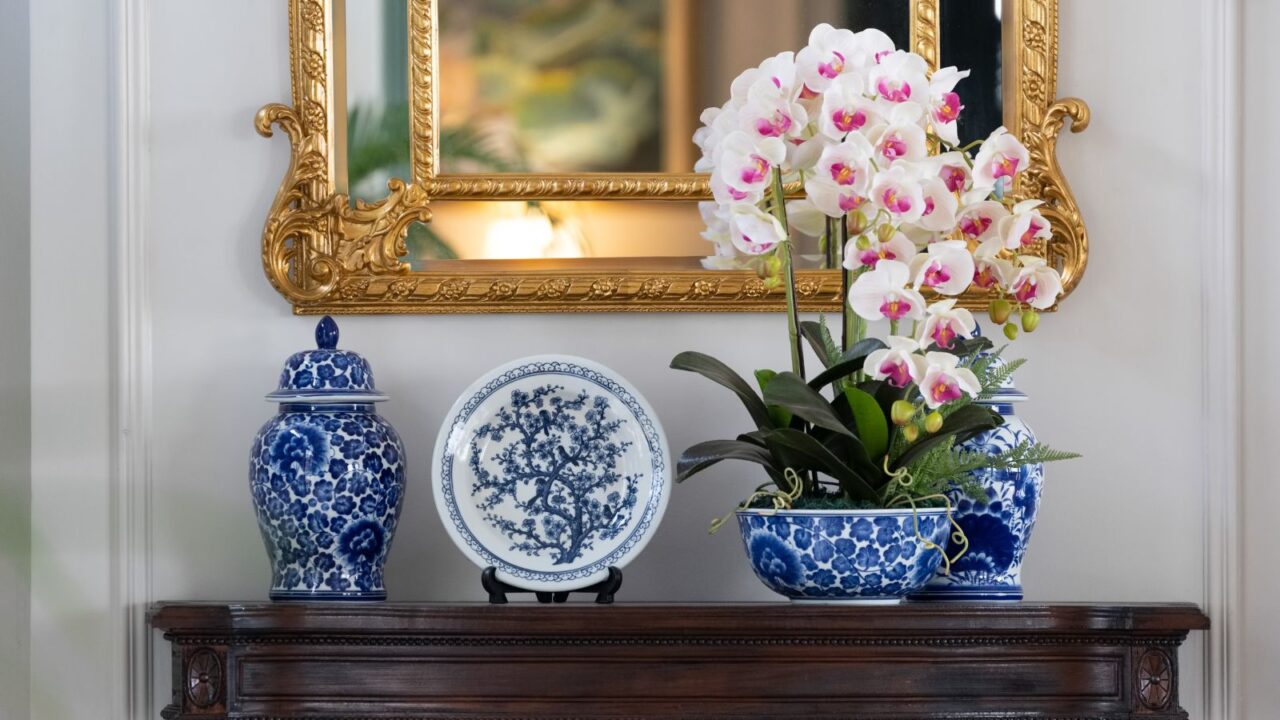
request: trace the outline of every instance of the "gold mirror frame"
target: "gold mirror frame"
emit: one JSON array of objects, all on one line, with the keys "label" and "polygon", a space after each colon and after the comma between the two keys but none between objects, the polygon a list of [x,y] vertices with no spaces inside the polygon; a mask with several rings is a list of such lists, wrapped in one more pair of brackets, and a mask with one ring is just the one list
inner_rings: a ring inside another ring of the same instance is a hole
[{"label": "gold mirror frame", "polygon": [[[564,175],[437,175],[437,137],[435,0],[409,0],[410,66],[413,160],[413,181],[391,180],[385,200],[351,205],[344,186],[345,111],[343,53],[335,19],[343,16],[345,0],[288,0],[293,107],[271,103],[257,112],[256,129],[267,138],[279,127],[291,141],[291,158],[285,179],[270,209],[262,240],[262,259],[267,278],[299,314],[566,312],[780,311],[785,308],[782,289],[770,289],[751,271],[644,268],[553,268],[531,261],[481,261],[474,270],[410,271],[404,237],[411,223],[431,221],[430,202],[439,199],[527,200],[603,199],[696,200],[710,197],[706,177],[692,174]],[[1045,200],[1041,211],[1052,224],[1053,236],[1040,250],[1063,275],[1064,297],[1077,286],[1086,268],[1089,241],[1083,219],[1056,157],[1056,142],[1069,117],[1075,133],[1086,129],[1091,114],[1079,98],[1056,99],[1059,0],[1005,0],[1003,87],[1016,91],[1016,99],[1005,102],[1005,124],[1030,150],[1031,166],[1020,177],[1015,196]],[[831,269],[798,271],[799,304],[804,311],[838,311],[841,303],[840,273]],[[911,47],[936,69],[939,56],[939,0],[912,0]],[[970,307],[986,306],[984,294],[969,294],[961,302]]]}]

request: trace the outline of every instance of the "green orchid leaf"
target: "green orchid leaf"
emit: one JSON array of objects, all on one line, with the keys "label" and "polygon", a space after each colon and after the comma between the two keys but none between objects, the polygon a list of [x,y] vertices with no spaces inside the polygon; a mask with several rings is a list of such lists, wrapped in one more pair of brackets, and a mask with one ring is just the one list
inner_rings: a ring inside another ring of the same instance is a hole
[{"label": "green orchid leaf", "polygon": [[777,466],[773,455],[765,448],[759,445],[739,440],[713,440],[696,444],[684,451],[677,464],[676,482],[681,483],[698,473],[720,462],[733,459],[756,463],[764,467],[772,476],[781,475],[781,471]]},{"label": "green orchid leaf", "polygon": [[889,429],[886,417],[875,397],[860,389],[851,387],[845,389],[844,396],[853,414],[859,437],[871,462],[879,463],[887,451],[889,442]]},{"label": "green orchid leaf", "polygon": [[738,396],[758,428],[767,429],[774,427],[774,423],[764,402],[743,378],[722,362],[706,354],[689,351],[678,354],[671,362],[670,368],[697,373],[729,389]]},{"label": "green orchid leaf", "polygon": [[816,390],[811,387],[799,376],[789,372],[779,374],[771,380],[764,394],[764,402],[768,405],[784,408],[796,416],[816,426],[852,437],[856,437],[853,431],[843,423],[832,409],[827,400]]},{"label": "green orchid leaf", "polygon": [[890,465],[893,470],[908,466],[916,459],[940,442],[951,440],[958,444],[980,433],[997,427],[1003,423],[1003,418],[991,409],[978,405],[971,404],[960,408],[946,418],[939,432],[931,435],[926,435],[913,444],[908,446]]},{"label": "green orchid leaf", "polygon": [[799,330],[825,368],[829,367],[838,361],[840,353],[829,330],[826,326],[825,321],[802,321]]},{"label": "green orchid leaf", "polygon": [[775,429],[756,433],[765,443],[781,457],[796,458],[803,464],[803,469],[821,472],[835,479],[846,494],[855,499],[874,502],[878,495],[866,477],[843,461],[834,453],[815,438],[806,433],[791,429]]},{"label": "green orchid leaf", "polygon": [[[792,414],[783,408],[775,406],[768,406],[767,409],[774,426],[785,428],[791,425],[793,418]],[[773,378],[777,376],[777,372],[769,369],[755,370],[755,377],[762,393],[766,390],[769,383]]]}]

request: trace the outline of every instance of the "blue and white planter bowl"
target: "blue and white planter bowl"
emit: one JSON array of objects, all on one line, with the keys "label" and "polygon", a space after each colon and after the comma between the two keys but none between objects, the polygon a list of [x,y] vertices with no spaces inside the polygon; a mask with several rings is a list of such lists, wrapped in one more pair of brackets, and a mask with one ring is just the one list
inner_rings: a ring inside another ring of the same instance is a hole
[{"label": "blue and white planter bowl", "polygon": [[[737,517],[747,555],[758,578],[770,589],[795,601],[894,605],[929,581],[941,564],[950,534],[946,508],[912,510],[908,508],[865,510],[739,510]],[[937,547],[928,548],[922,537]]]},{"label": "blue and white planter bowl", "polygon": [[338,334],[336,323],[326,316],[315,329],[318,349],[295,354],[287,361],[277,390],[266,397],[279,403],[279,414],[262,426],[254,442],[250,460],[250,487],[258,521],[272,564],[271,600],[384,600],[383,569],[397,523],[405,487],[405,452],[396,431],[374,411],[374,403],[388,399],[377,392],[368,363],[357,353],[336,349]]},{"label": "blue and white planter bowl", "polygon": [[[994,601],[1017,601],[1023,598],[1021,571],[1040,503],[1044,477],[1044,464],[1033,464],[1010,470],[986,469],[975,473],[974,477],[986,492],[986,502],[975,502],[956,489],[949,493],[956,508],[954,517],[970,542],[968,551],[952,564],[950,574],[936,576],[913,600]],[[1034,433],[1015,413],[1014,404],[1028,399],[1009,379],[992,399],[983,403],[1003,416],[1004,424],[966,442],[962,447],[967,450],[997,455],[1024,443],[1036,441]]]}]

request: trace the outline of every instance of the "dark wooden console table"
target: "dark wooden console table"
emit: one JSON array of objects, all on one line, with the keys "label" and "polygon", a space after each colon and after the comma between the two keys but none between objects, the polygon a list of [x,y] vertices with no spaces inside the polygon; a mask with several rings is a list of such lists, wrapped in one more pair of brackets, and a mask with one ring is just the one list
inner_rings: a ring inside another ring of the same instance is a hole
[{"label": "dark wooden console table", "polygon": [[910,720],[961,718],[989,720],[1169,720],[1188,717],[1178,704],[1178,647],[1190,631],[1208,628],[1208,618],[1191,605],[973,605],[929,604],[868,608],[777,604],[568,605],[308,604],[160,604],[151,609],[151,623],[172,642],[173,698],[164,718],[345,719],[366,718],[575,720],[804,718]]}]

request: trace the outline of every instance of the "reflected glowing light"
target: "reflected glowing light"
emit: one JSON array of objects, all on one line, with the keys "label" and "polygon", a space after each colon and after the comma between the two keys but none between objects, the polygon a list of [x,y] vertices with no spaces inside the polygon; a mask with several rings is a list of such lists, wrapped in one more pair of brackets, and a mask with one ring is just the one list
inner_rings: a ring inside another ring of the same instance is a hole
[{"label": "reflected glowing light", "polygon": [[581,258],[586,254],[585,240],[575,221],[567,218],[552,218],[537,206],[529,206],[523,213],[495,218],[489,225],[485,237],[484,258],[493,259]]}]

